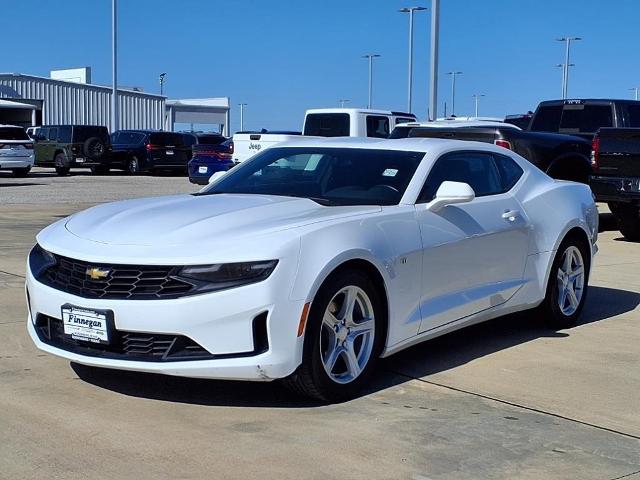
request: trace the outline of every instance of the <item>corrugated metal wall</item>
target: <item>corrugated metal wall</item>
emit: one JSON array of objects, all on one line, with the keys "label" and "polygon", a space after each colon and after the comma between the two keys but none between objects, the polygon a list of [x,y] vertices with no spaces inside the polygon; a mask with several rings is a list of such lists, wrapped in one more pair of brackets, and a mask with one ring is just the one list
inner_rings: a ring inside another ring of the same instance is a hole
[{"label": "corrugated metal wall", "polygon": [[[39,100],[43,101],[42,114],[42,125],[57,124],[101,125],[110,128],[110,116],[111,88],[84,84],[80,84],[24,75],[0,75],[0,98],[10,99]],[[118,90],[120,129],[162,129],[164,125],[165,98],[138,92]]]}]

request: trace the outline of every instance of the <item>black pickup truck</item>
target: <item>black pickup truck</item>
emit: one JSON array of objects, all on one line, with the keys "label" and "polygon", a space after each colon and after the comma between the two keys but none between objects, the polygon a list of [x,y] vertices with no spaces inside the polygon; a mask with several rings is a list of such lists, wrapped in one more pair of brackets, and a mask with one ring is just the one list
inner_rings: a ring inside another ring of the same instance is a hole
[{"label": "black pickup truck", "polygon": [[440,127],[406,124],[396,127],[389,138],[423,137],[430,138],[440,138],[491,143],[514,151],[544,171],[553,178],[588,183],[589,176],[592,172],[590,159],[591,151],[591,142],[579,137],[567,135],[524,131],[507,124],[501,124],[494,122],[498,125],[454,127]]},{"label": "black pickup truck", "polygon": [[626,239],[633,241],[640,241],[640,128],[601,128],[594,136],[592,158],[594,172],[590,180],[590,184],[592,191],[596,197],[596,201],[607,202],[619,225],[620,231]]}]

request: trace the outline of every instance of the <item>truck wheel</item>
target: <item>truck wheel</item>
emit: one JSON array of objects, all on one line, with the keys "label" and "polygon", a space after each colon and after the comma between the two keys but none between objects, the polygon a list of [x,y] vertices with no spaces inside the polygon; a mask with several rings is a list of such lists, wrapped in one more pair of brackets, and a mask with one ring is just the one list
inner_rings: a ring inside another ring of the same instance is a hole
[{"label": "truck wheel", "polygon": [[103,140],[97,137],[89,137],[84,143],[83,147],[84,155],[88,158],[94,160],[99,160],[105,155],[106,151],[106,146]]},{"label": "truck wheel", "polygon": [[619,206],[617,210],[616,217],[617,218],[620,231],[626,239],[635,242],[640,242],[640,207],[628,205],[630,206]]},{"label": "truck wheel", "polygon": [[19,178],[23,178],[27,176],[31,169],[30,167],[25,167],[27,168],[17,168],[12,170],[13,176]]},{"label": "truck wheel", "polygon": [[70,171],[70,167],[66,165],[66,156],[62,153],[58,153],[54,159],[55,169],[57,174],[61,176],[68,175]]}]

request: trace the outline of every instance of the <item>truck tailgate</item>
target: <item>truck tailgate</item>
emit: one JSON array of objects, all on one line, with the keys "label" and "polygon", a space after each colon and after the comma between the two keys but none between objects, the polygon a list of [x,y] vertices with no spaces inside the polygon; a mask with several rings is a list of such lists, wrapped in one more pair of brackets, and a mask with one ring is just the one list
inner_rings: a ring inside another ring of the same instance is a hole
[{"label": "truck tailgate", "polygon": [[598,162],[597,175],[624,177],[640,177],[640,128],[601,128],[597,137],[599,140],[599,157]]}]

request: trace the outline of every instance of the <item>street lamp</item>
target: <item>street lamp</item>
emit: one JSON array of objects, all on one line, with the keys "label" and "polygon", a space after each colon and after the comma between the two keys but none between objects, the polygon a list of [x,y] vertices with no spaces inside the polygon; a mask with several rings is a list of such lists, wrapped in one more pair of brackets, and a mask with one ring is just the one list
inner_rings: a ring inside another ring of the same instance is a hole
[{"label": "street lamp", "polygon": [[570,59],[570,45],[572,41],[578,41],[583,39],[580,37],[562,37],[555,40],[566,43],[565,57],[564,68],[563,67],[564,75],[562,97],[564,99],[566,99],[568,94],[568,83]]},{"label": "street lamp", "polygon": [[410,113],[412,112],[412,88],[413,66],[413,45],[414,41],[413,36],[413,29],[414,11],[420,11],[427,10],[426,7],[419,7],[405,7],[400,9],[399,12],[404,13],[409,13],[409,52],[408,75],[408,99],[407,103],[408,107],[407,112]]},{"label": "street lamp", "polygon": [[376,54],[366,54],[361,57],[368,59],[369,76],[368,87],[368,104],[367,108],[370,109],[372,108],[372,66],[374,58],[378,58],[382,55]]},{"label": "street lamp", "polygon": [[[554,65],[559,68],[562,68],[562,93],[564,99],[565,73],[565,67],[564,69],[565,64],[563,63],[558,64]],[[570,66],[568,67],[572,67],[576,65],[572,63],[568,65]]]},{"label": "street lamp", "polygon": [[428,119],[431,121],[437,119],[437,101],[438,67],[439,30],[439,22],[440,0],[432,0],[431,9],[431,30],[430,53],[430,75],[429,98]]},{"label": "street lamp", "polygon": [[458,71],[451,71],[446,73],[448,74],[446,75],[451,75],[452,77],[452,84],[451,105],[451,116],[455,116],[455,92],[456,80],[456,76],[461,74],[464,72]]},{"label": "street lamp", "polygon": [[635,92],[635,99],[636,101],[639,100],[639,93],[640,87],[632,87],[630,90]]},{"label": "street lamp", "polygon": [[111,108],[111,133],[115,132],[119,127],[117,89],[117,0],[112,0],[112,85]]},{"label": "street lamp", "polygon": [[345,107],[345,103],[347,103],[351,100],[347,99],[340,99],[339,101],[341,109]]},{"label": "street lamp", "polygon": [[166,73],[162,73],[159,75],[160,91],[160,95],[163,95],[163,88],[165,81]]},{"label": "street lamp", "polygon": [[479,98],[482,97],[487,96],[484,94],[474,94],[473,97],[475,101],[475,117],[478,118],[479,106]]},{"label": "street lamp", "polygon": [[247,106],[247,103],[241,103],[237,104],[240,106],[240,130],[241,132],[244,131],[244,107]]}]

